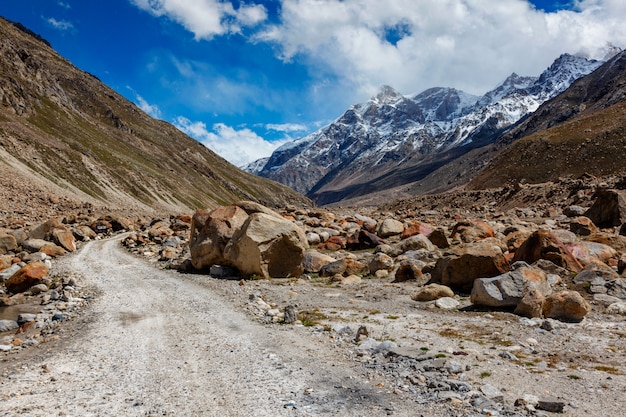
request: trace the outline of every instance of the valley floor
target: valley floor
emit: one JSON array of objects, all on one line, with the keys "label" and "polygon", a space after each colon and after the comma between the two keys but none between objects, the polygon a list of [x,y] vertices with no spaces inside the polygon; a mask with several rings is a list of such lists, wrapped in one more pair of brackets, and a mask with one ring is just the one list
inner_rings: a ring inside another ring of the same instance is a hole
[{"label": "valley floor", "polygon": [[[0,416],[219,416],[364,416],[395,415],[404,416],[545,415],[552,407],[561,408],[567,416],[620,416],[626,385],[623,366],[626,358],[626,322],[623,317],[590,313],[581,324],[557,324],[551,329],[540,329],[541,324],[508,313],[449,311],[410,300],[418,284],[409,283],[395,284],[379,279],[365,279],[359,284],[338,286],[310,280],[231,281],[161,270],[122,249],[117,238],[90,242],[78,252],[58,260],[57,268],[79,274],[96,296],[77,321],[65,323],[59,340],[2,357],[0,364]],[[311,319],[303,324],[261,324],[290,304]],[[365,326],[368,336],[355,343],[358,327]],[[523,398],[545,411],[533,411],[533,405],[523,407]]]}]

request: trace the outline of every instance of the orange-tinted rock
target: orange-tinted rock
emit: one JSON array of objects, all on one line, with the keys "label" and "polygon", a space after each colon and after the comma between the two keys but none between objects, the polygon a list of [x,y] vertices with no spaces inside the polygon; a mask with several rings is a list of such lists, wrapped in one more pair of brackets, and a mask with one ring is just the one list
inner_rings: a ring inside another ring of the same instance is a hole
[{"label": "orange-tinted rock", "polygon": [[44,277],[48,276],[49,268],[42,262],[33,262],[23,267],[7,280],[5,283],[7,290],[12,293],[20,293],[26,291],[33,286],[41,283]]},{"label": "orange-tinted rock", "polygon": [[545,299],[543,305],[543,314],[545,318],[551,318],[567,322],[579,322],[591,311],[591,307],[587,301],[576,291],[562,291],[557,293],[552,294]]},{"label": "orange-tinted rock", "polygon": [[530,264],[540,259],[545,259],[550,261],[557,265],[572,271],[578,272],[582,269],[582,265],[578,261],[561,241],[551,232],[547,230],[540,229],[531,234],[515,253],[513,258],[513,262],[524,261]]},{"label": "orange-tinted rock", "polygon": [[64,227],[62,228],[57,228],[53,229],[51,233],[52,239],[56,244],[62,247],[67,251],[72,252],[76,250],[76,244],[74,235],[71,231]]},{"label": "orange-tinted rock", "polygon": [[332,236],[328,239],[322,244],[318,246],[318,249],[321,250],[338,251],[337,250],[343,249],[346,247],[346,243],[342,237],[338,236]]},{"label": "orange-tinted rock", "polygon": [[454,297],[454,292],[448,287],[443,285],[437,284],[429,284],[418,290],[419,291],[410,298],[415,301],[431,301],[446,297]]},{"label": "orange-tinted rock", "polygon": [[588,217],[580,216],[575,218],[570,221],[570,231],[577,235],[584,236],[588,236],[594,233],[598,233],[598,230],[594,223]]},{"label": "orange-tinted rock", "polygon": [[405,239],[413,236],[418,234],[422,234],[428,237],[432,233],[434,229],[430,226],[426,224],[416,221],[411,221],[404,229],[401,235],[401,239]]},{"label": "orange-tinted rock", "polygon": [[491,237],[495,237],[495,232],[493,228],[485,222],[480,220],[465,220],[457,223],[453,228],[451,234],[452,239],[467,243],[475,242],[479,240]]},{"label": "orange-tinted rock", "polygon": [[50,242],[51,243],[44,244],[39,250],[39,252],[45,253],[47,255],[53,257],[58,257],[67,254],[67,251],[61,247],[55,244]]}]

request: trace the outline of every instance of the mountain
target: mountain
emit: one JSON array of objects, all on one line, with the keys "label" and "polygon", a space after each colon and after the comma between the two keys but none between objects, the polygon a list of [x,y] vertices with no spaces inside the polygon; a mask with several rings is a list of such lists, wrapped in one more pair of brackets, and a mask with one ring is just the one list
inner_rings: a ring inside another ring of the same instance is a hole
[{"label": "mountain", "polygon": [[[310,197],[318,203],[325,204],[362,196],[417,182],[476,148],[491,143],[508,128],[535,110],[544,102],[562,92],[575,80],[599,67],[602,62],[564,53],[538,77],[523,77],[514,73],[496,88],[479,97],[451,88],[432,88],[413,96],[404,96],[388,86],[383,86],[378,94],[366,102],[352,106],[344,114],[327,126],[307,136],[277,149],[263,165],[258,163],[256,169],[248,168],[251,172],[281,182]],[[431,188],[444,188],[454,182],[447,179],[445,184],[434,184]]]},{"label": "mountain", "polygon": [[208,208],[242,199],[254,200],[268,205],[307,204],[311,202],[283,185],[241,171],[168,123],[151,118],[132,103],[102,83],[94,76],[78,69],[55,52],[48,43],[22,26],[0,18],[0,170],[4,203],[20,201],[25,209],[36,200],[52,195],[80,204],[85,203],[133,212],[163,210],[178,212],[199,208]]},{"label": "mountain", "polygon": [[501,150],[483,170],[467,186],[475,189],[502,185],[504,183],[528,182],[532,183],[551,181],[569,175],[576,177],[586,173],[597,176],[624,174],[626,155],[626,52],[621,52],[592,73],[576,81],[562,94],[543,104],[538,110],[498,139],[496,144]]}]

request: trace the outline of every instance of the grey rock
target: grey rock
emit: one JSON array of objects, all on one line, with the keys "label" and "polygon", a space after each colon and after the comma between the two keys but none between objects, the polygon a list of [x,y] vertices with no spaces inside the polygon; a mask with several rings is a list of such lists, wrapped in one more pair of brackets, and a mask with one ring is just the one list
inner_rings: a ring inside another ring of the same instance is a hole
[{"label": "grey rock", "polygon": [[284,323],[289,324],[294,323],[297,319],[297,311],[294,305],[289,305],[285,307],[284,312],[284,320],[283,318]]},{"label": "grey rock", "polygon": [[445,310],[452,310],[458,308],[460,304],[456,299],[449,297],[442,297],[444,298],[440,298],[435,301],[435,305],[439,308]]},{"label": "grey rock", "polygon": [[0,282],[3,282],[7,280],[18,271],[22,268],[19,264],[13,264],[8,268],[0,272]]},{"label": "grey rock", "polygon": [[17,322],[13,320],[0,320],[0,332],[6,332],[15,330],[19,328],[19,326]]},{"label": "grey rock", "polygon": [[22,313],[18,315],[17,322],[20,326],[26,323],[31,322],[36,320],[37,316],[36,314]]},{"label": "grey rock", "polygon": [[489,384],[486,384],[480,387],[480,391],[490,400],[495,401],[501,404],[504,400],[504,396],[500,390],[499,390],[495,387]]}]

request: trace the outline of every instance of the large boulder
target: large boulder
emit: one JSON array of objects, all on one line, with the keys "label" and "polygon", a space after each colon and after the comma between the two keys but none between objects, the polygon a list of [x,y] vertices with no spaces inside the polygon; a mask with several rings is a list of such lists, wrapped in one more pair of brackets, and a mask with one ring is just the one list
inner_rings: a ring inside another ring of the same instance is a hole
[{"label": "large boulder", "polygon": [[479,278],[487,278],[496,276],[504,273],[509,270],[509,264],[500,249],[492,246],[478,243],[463,246],[457,249],[455,254],[446,256],[438,260],[431,274],[433,283],[440,283],[460,292],[469,293],[472,289],[474,281]]},{"label": "large boulder", "polygon": [[451,234],[452,239],[462,242],[467,243],[475,242],[479,240],[495,236],[495,230],[488,224],[481,220],[465,220],[457,223],[453,228]]},{"label": "large boulder", "polygon": [[309,273],[319,273],[324,266],[333,262],[335,262],[335,258],[325,254],[319,252],[315,250],[307,250],[304,255],[303,264],[304,272]]},{"label": "large boulder", "polygon": [[616,227],[626,222],[626,190],[601,190],[596,193],[596,199],[594,203],[584,215],[593,221],[596,226],[603,228]]},{"label": "large boulder", "polygon": [[51,232],[51,237],[53,242],[64,249],[69,252],[73,252],[77,249],[76,244],[75,238],[73,232],[64,226],[54,228]]},{"label": "large boulder", "polygon": [[566,246],[568,250],[576,259],[583,266],[596,262],[600,262],[609,264],[612,263],[617,264],[618,259],[619,257],[617,251],[610,246],[601,243],[585,241],[581,241],[570,244]]},{"label": "large boulder", "polygon": [[42,279],[48,275],[49,269],[43,262],[32,262],[23,267],[8,279],[5,283],[7,290],[12,293],[20,293],[26,291],[33,286],[42,283]]},{"label": "large boulder", "polygon": [[14,252],[18,249],[18,245],[17,240],[14,236],[3,231],[0,231],[0,255],[6,254],[10,252]]},{"label": "large boulder", "polygon": [[435,246],[429,239],[429,238],[422,234],[418,234],[403,240],[397,244],[403,253],[410,251],[424,249],[428,251],[432,251],[437,250]]},{"label": "large boulder", "polygon": [[580,322],[591,310],[591,305],[577,292],[568,290],[555,293],[552,294],[545,299],[543,305],[543,314],[545,318],[551,318],[562,321],[569,322]]},{"label": "large boulder", "polygon": [[242,274],[250,276],[255,275],[265,278],[299,277],[303,272],[303,267],[302,263],[305,251],[308,247],[304,231],[292,222],[264,213],[255,213],[250,215],[240,229],[236,231],[224,249],[224,258],[232,266],[236,267]]},{"label": "large boulder", "polygon": [[237,206],[232,205],[230,206],[220,207],[212,211],[200,210],[196,211],[192,218],[189,246],[191,257],[191,262],[194,268],[199,269],[204,269],[216,264],[225,264],[224,249],[234,235],[243,225],[249,216],[243,209]]},{"label": "large boulder", "polygon": [[319,272],[320,276],[325,277],[330,277],[340,275],[346,277],[351,275],[355,275],[361,273],[365,273],[367,269],[366,265],[360,262],[353,259],[348,258],[344,258],[332,262],[328,264],[321,268]]},{"label": "large boulder", "polygon": [[381,223],[378,229],[378,233],[377,233],[380,237],[385,238],[402,234],[404,230],[404,224],[398,220],[390,218],[385,218]]},{"label": "large boulder", "polygon": [[372,259],[369,264],[369,273],[373,275],[378,271],[381,270],[389,271],[393,270],[394,266],[394,261],[392,257],[382,252],[377,252]]},{"label": "large boulder", "polygon": [[416,281],[420,285],[424,285],[426,280],[422,271],[423,266],[424,268],[424,263],[420,261],[412,259],[406,259],[401,261],[395,271],[394,276],[394,282]]},{"label": "large boulder", "polygon": [[571,271],[579,272],[583,267],[563,243],[555,234],[548,230],[541,229],[532,233],[516,251],[515,251],[512,262],[524,261],[530,264],[542,259],[548,260],[559,266]]},{"label": "large boulder", "polygon": [[420,290],[411,297],[413,301],[431,301],[446,297],[450,298],[454,297],[454,293],[451,288],[443,285],[432,283],[434,284],[429,284],[420,289]]},{"label": "large boulder", "polygon": [[548,279],[547,274],[540,269],[534,268],[523,262],[519,262],[511,265],[511,271],[495,277],[489,278],[480,278],[475,280],[473,286],[470,298],[472,304],[482,306],[503,308],[516,307],[530,289],[535,289],[541,295],[546,296],[551,293],[551,289]]}]

